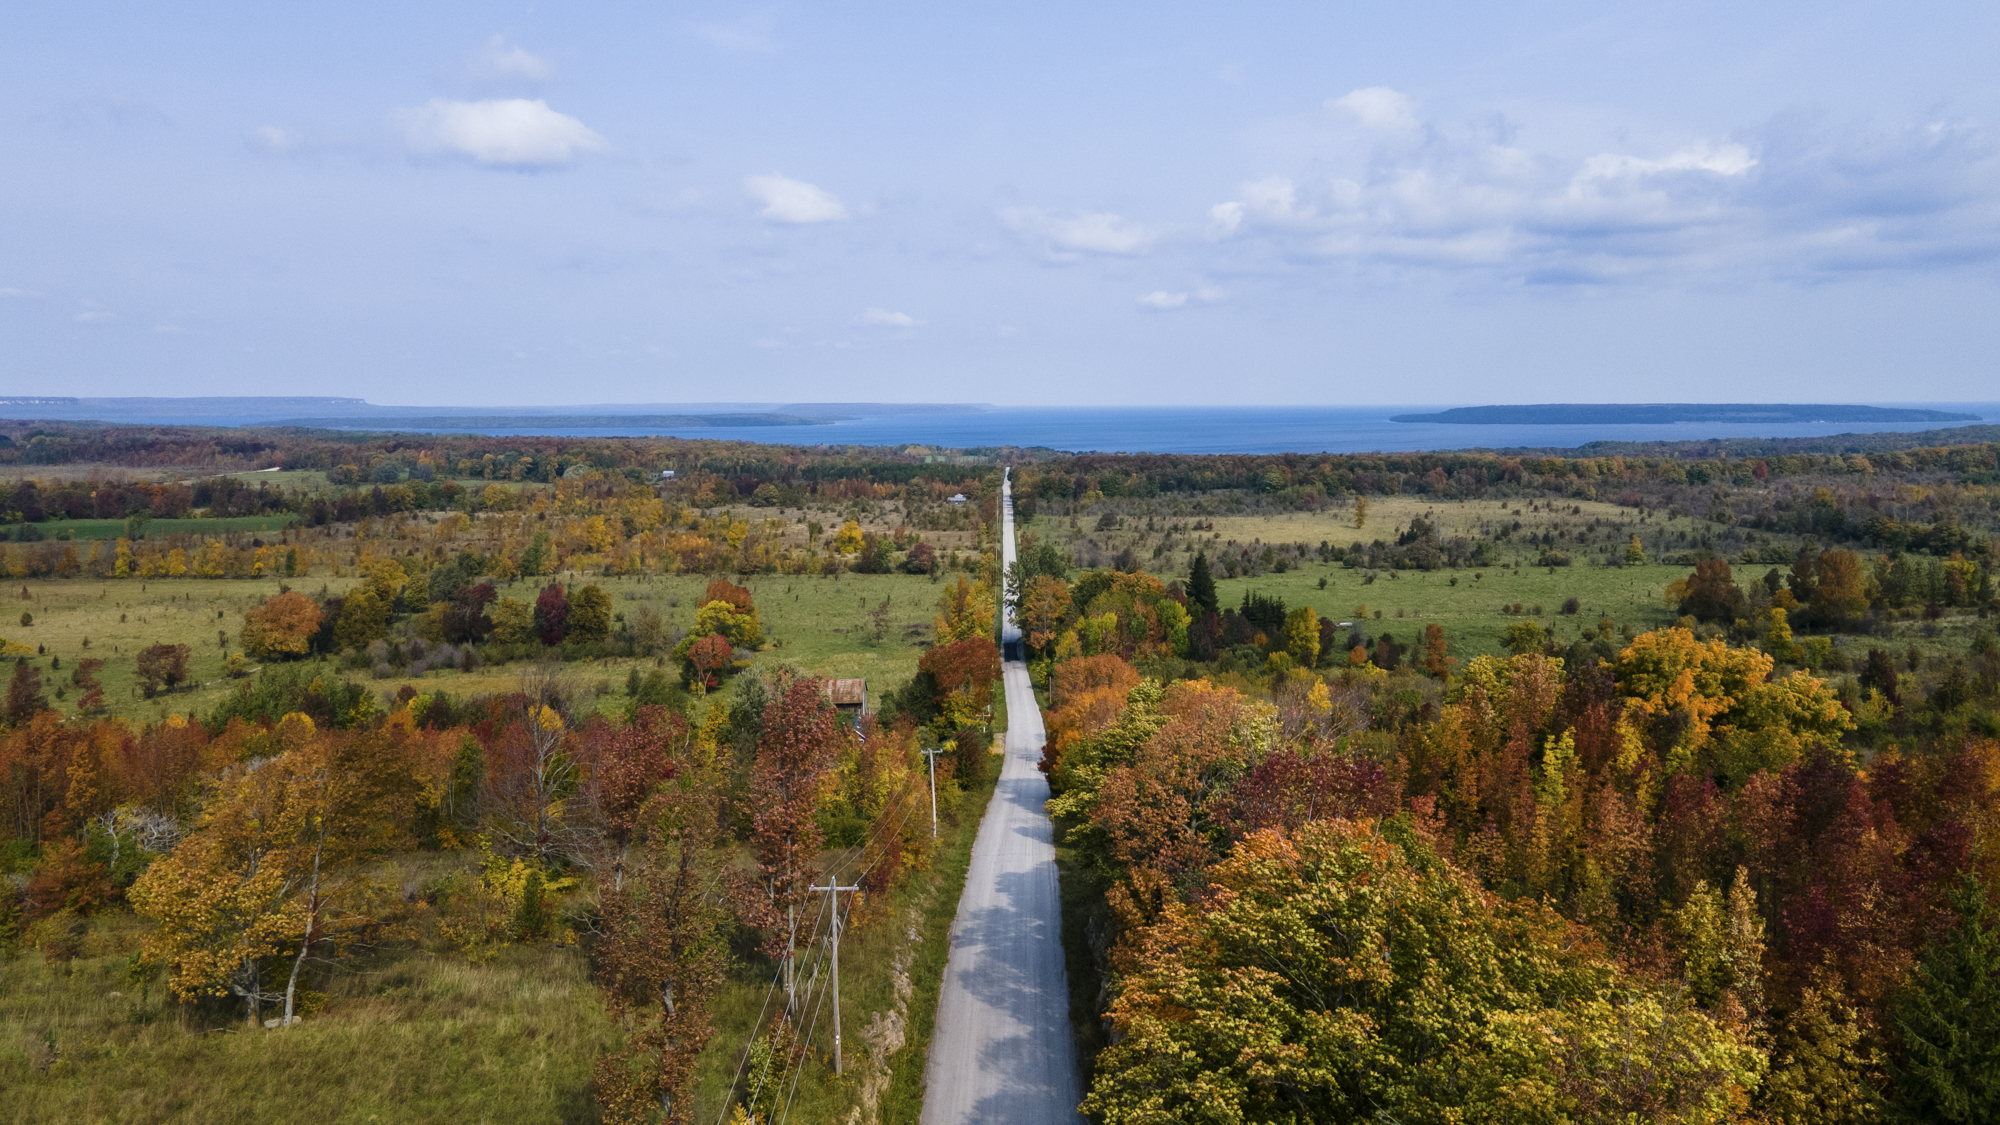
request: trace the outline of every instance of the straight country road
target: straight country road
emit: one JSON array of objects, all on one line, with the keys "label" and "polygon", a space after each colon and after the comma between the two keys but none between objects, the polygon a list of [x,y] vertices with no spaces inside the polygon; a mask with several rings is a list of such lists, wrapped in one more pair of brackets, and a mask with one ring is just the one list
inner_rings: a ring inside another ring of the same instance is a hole
[{"label": "straight country road", "polygon": [[[1011,659],[1002,664],[1008,722],[1003,770],[976,839],[954,925],[927,1067],[923,1125],[1038,1125],[1079,1121],[1080,1085],[1068,1014],[1068,993],[1060,933],[1060,898],[1050,822],[1044,808],[1050,789],[1037,768],[1044,730],[1025,664]],[[1016,558],[1010,482],[1002,495],[1003,565]],[[1002,636],[1010,655],[1018,655],[1020,632],[1010,613],[1003,621]]]}]

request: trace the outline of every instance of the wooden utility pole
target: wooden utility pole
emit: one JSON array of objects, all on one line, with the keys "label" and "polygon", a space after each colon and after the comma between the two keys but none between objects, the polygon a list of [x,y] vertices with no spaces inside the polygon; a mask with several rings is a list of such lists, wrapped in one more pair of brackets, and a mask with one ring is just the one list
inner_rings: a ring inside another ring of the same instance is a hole
[{"label": "wooden utility pole", "polygon": [[859,886],[838,886],[835,879],[829,874],[829,884],[825,887],[814,886],[809,889],[814,893],[825,892],[831,894],[832,916],[831,940],[834,1053],[836,1075],[843,1074],[842,1044],[839,991],[839,941],[842,927],[837,895],[842,892],[854,892],[859,890]]},{"label": "wooden utility pole", "polygon": [[939,830],[936,803],[935,767],[936,756],[944,752],[942,747],[922,749],[922,753],[926,755],[929,765],[931,815],[933,822],[933,836],[935,840],[938,836]]}]

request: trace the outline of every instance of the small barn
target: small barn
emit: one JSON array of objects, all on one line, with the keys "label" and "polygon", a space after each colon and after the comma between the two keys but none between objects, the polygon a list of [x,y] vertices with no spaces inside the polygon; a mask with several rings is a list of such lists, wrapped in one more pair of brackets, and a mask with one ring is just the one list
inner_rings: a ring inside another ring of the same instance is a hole
[{"label": "small barn", "polygon": [[867,694],[867,680],[863,678],[850,679],[835,679],[828,682],[828,695],[835,708],[844,715],[850,715],[857,721],[868,713]]}]

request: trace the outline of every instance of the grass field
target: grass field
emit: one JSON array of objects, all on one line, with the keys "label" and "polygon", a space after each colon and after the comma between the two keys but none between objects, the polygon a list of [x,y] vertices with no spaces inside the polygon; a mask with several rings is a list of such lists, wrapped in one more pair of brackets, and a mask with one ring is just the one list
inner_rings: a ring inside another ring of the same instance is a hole
[{"label": "grass field", "polygon": [[[1381,571],[1370,581],[1364,571],[1310,559],[1296,569],[1233,579],[1218,576],[1218,595],[1225,608],[1239,604],[1246,590],[1283,598],[1289,606],[1311,605],[1322,617],[1355,622],[1365,605],[1368,634],[1390,633],[1406,644],[1420,639],[1427,623],[1444,627],[1454,657],[1500,653],[1499,636],[1508,625],[1528,615],[1567,641],[1605,616],[1636,632],[1672,623],[1676,615],[1662,602],[1665,585],[1688,574],[1688,567],[1657,564],[1620,568],[1585,565],[1596,555],[1567,545],[1576,565],[1551,569],[1531,566],[1541,548],[1526,545],[1528,535],[1569,532],[1571,544],[1596,521],[1596,544],[1623,544],[1635,530],[1650,544],[1663,531],[1676,542],[1721,534],[1725,526],[1698,519],[1652,514],[1643,523],[1635,510],[1594,501],[1438,501],[1423,497],[1370,497],[1364,527],[1355,529],[1353,505],[1319,511],[1254,515],[1154,516],[1125,515],[1117,528],[1097,531],[1097,518],[1037,517],[1024,528],[1072,550],[1106,555],[1130,545],[1150,570],[1164,579],[1184,578],[1196,550],[1218,551],[1245,545],[1391,542],[1419,516],[1434,526],[1442,538],[1491,539],[1499,530],[1522,526],[1495,551],[1501,564],[1480,569]],[[1572,596],[1581,604],[1576,616],[1561,616],[1559,608]],[[1170,526],[1198,521],[1208,527],[1169,535]],[[1150,552],[1164,541],[1168,549],[1155,559]],[[1522,615],[1501,612],[1519,603]]]},{"label": "grass field", "polygon": [[[291,524],[296,517],[290,514],[256,516],[172,519],[148,519],[143,528],[143,537],[152,540],[162,540],[177,534],[214,536],[235,532],[255,533],[280,531]],[[45,540],[62,538],[66,532],[69,538],[80,541],[116,539],[127,535],[127,521],[120,519],[53,520],[35,525]]]},{"label": "grass field", "polygon": [[[587,1093],[591,1061],[613,1035],[582,955],[576,948],[509,946],[487,965],[398,945],[352,962],[323,979],[326,1007],[299,1026],[278,1033],[245,1028],[238,1008],[220,1004],[187,1010],[171,1001],[157,978],[142,988],[127,975],[146,925],[126,913],[94,917],[83,955],[65,972],[30,952],[0,966],[0,1123],[7,1125],[185,1122],[588,1122],[596,1119]],[[429,870],[467,860],[467,853],[409,857]]]},{"label": "grass field", "polygon": [[[280,590],[278,579],[185,579],[119,580],[29,580],[9,590],[0,615],[0,636],[44,650],[38,658],[61,705],[73,706],[78,691],[69,680],[77,660],[88,655],[108,661],[101,673],[111,714],[152,721],[171,713],[204,714],[238,684],[225,675],[225,653],[239,651],[243,614]],[[760,666],[784,663],[829,677],[867,677],[872,696],[899,686],[914,673],[946,582],[913,575],[848,575],[835,578],[755,576],[746,580],[759,607],[768,643],[754,660]],[[690,627],[707,576],[615,577],[564,576],[569,585],[597,583],[613,598],[614,612],[631,613],[644,604],[656,608],[669,627]],[[190,645],[193,687],[144,700],[138,691],[133,658],[139,650],[159,642]],[[463,696],[514,689],[520,668],[502,665],[464,672],[436,670],[419,679],[396,677],[370,682],[390,694],[406,683]],[[603,686],[599,705],[609,710],[623,704],[612,697],[634,665],[650,669],[653,661],[615,659],[573,665],[571,670],[586,687]],[[306,592],[343,593],[354,579],[309,577],[287,581]],[[502,584],[501,595],[531,602],[543,579]],[[880,639],[871,612],[889,603]],[[33,625],[19,626],[19,612],[30,613]],[[367,681],[366,671],[345,674]]]},{"label": "grass field", "polygon": [[[1226,607],[1237,606],[1248,591],[1283,598],[1288,606],[1311,605],[1321,616],[1361,625],[1362,607],[1367,607],[1364,632],[1375,636],[1387,631],[1405,644],[1421,640],[1425,626],[1434,622],[1445,629],[1452,656],[1462,659],[1481,654],[1502,654],[1498,636],[1510,624],[1527,617],[1554,631],[1565,643],[1606,615],[1636,632],[1671,624],[1676,615],[1661,599],[1664,585],[1689,573],[1685,567],[1653,566],[1622,568],[1492,568],[1480,571],[1404,571],[1366,583],[1361,571],[1314,563],[1299,570],[1217,582],[1218,599]],[[1558,613],[1568,597],[1578,598],[1580,611],[1571,617]],[[1503,614],[1501,607],[1521,603],[1523,615]],[[1328,579],[1325,590],[1318,586],[1321,577]]]}]

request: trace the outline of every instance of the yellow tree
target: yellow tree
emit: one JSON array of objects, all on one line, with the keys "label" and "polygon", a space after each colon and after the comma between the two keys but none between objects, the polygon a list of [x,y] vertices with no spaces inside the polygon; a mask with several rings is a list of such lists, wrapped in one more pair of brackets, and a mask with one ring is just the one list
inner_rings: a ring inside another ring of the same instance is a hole
[{"label": "yellow tree", "polygon": [[1030,579],[1023,589],[1016,615],[1029,648],[1039,652],[1055,640],[1071,607],[1071,595],[1068,583],[1058,578],[1043,575]]},{"label": "yellow tree", "polygon": [[263,976],[266,961],[284,950],[302,927],[291,899],[296,877],[280,826],[288,819],[291,789],[282,769],[269,761],[253,765],[225,781],[196,830],[169,854],[151,865],[132,887],[128,896],[138,914],[153,921],[157,927],[145,946],[149,957],[168,966],[170,989],[182,1000],[233,993],[244,1001],[246,1019],[255,1027],[266,993]]},{"label": "yellow tree", "polygon": [[864,533],[858,521],[850,519],[843,524],[836,535],[834,548],[837,553],[844,554],[858,553],[864,545],[865,541]]},{"label": "yellow tree", "polygon": [[1287,612],[1284,622],[1284,636],[1285,650],[1300,667],[1310,669],[1316,665],[1320,649],[1320,629],[1318,615],[1311,606],[1302,606]]},{"label": "yellow tree", "polygon": [[[355,862],[392,841],[405,823],[416,786],[404,745],[414,734],[406,712],[380,730],[353,736],[321,736],[227,778],[194,834],[141,875],[129,894],[136,911],[158,924],[147,945],[149,955],[169,966],[169,986],[181,999],[233,993],[244,1000],[247,1019],[254,1025],[263,1002],[283,1000],[286,1025],[296,1013],[297,987],[303,967],[315,949],[360,921],[349,909],[369,884],[356,873]],[[289,977],[282,992],[265,987],[265,962],[287,950],[293,954]]]},{"label": "yellow tree", "polygon": [[996,611],[991,590],[984,582],[974,584],[961,574],[955,585],[944,590],[939,602],[940,614],[933,620],[937,643],[941,645],[961,640],[992,635]]}]

